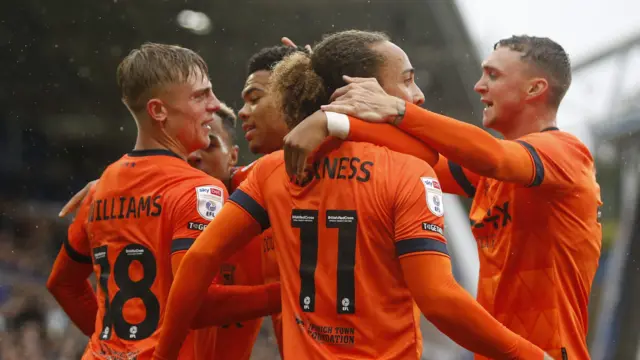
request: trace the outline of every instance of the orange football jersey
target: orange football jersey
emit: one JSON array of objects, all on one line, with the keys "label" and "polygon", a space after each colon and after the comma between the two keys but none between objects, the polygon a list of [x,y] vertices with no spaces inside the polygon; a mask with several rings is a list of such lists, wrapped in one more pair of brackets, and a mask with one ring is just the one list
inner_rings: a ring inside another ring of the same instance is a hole
[{"label": "orange football jersey", "polygon": [[[449,151],[451,157],[476,156],[474,161],[479,168],[498,170],[514,178],[527,174],[523,179],[531,179],[527,185],[479,176],[441,156],[435,169],[444,191],[474,198],[470,215],[473,233],[477,241],[480,261],[480,272],[477,299],[493,316],[510,329],[543,349],[556,359],[589,359],[586,340],[588,324],[588,299],[600,256],[602,232],[598,217],[601,200],[599,186],[596,181],[594,161],[587,147],[574,136],[554,127],[524,136],[514,141],[498,140],[475,127],[420,108],[407,103],[407,113],[398,127],[409,134],[392,130],[377,143],[401,152],[414,153],[415,149],[404,146],[411,136],[421,140],[427,145]],[[349,116],[351,132],[358,132],[356,138],[370,139],[371,125]],[[477,137],[473,143],[456,143],[451,137]],[[478,158],[476,154],[488,152],[498,155]]]},{"label": "orange football jersey", "polygon": [[[95,330],[83,359],[136,358],[140,360],[151,359],[163,322],[163,311],[172,281],[171,254],[187,250],[194,240],[220,209],[228,195],[222,183],[191,167],[177,155],[167,150],[140,150],[127,154],[106,169],[95,187],[85,225],[87,237],[70,237],[69,246],[78,253],[91,258],[98,281],[97,295],[98,314],[95,324]],[[185,346],[180,358],[192,358],[193,346]]]},{"label": "orange football jersey", "polygon": [[[272,229],[266,229],[262,234],[254,238],[248,245],[225,262],[222,266],[216,282],[220,284],[234,285],[254,285],[278,282],[280,280],[272,233]],[[217,328],[214,341],[206,333],[212,329],[196,330],[194,336],[196,358],[211,358],[217,360],[249,360],[262,323],[262,318],[249,321],[232,324]],[[231,179],[231,193],[250,175],[255,161],[247,166],[236,168]],[[277,331],[279,324],[280,314],[272,316],[276,335],[280,346],[281,331]]]},{"label": "orange football jersey", "polygon": [[447,252],[443,234],[443,216],[442,192],[433,170],[424,161],[370,144],[347,142],[340,144],[328,142],[317,156],[309,182],[303,187],[292,184],[285,171],[282,151],[268,155],[258,161],[248,178],[229,198],[250,213],[264,228],[273,227],[281,278],[283,310],[284,359],[419,359],[422,351],[422,342],[419,328],[420,314],[405,283],[398,258],[428,251]]},{"label": "orange football jersey", "polygon": [[556,359],[588,359],[589,355],[586,343],[589,295],[599,260],[602,234],[598,214],[601,203],[599,186],[596,181],[594,162],[587,148],[574,136],[556,129],[527,135],[517,141],[528,150],[535,167],[535,174],[529,186],[521,186],[481,177],[475,186],[475,195],[470,213],[473,233],[477,241],[480,260],[480,272],[477,299],[493,316],[509,328],[540,347]]}]

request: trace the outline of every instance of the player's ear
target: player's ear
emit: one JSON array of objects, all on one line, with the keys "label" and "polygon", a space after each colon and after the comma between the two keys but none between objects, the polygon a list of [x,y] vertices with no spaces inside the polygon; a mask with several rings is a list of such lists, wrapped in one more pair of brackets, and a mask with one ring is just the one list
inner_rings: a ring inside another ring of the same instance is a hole
[{"label": "player's ear", "polygon": [[527,92],[527,99],[529,100],[537,98],[544,95],[548,91],[549,85],[547,79],[540,77],[535,77],[529,81],[529,84]]},{"label": "player's ear", "polygon": [[164,104],[163,101],[157,98],[152,98],[147,102],[146,107],[147,112],[152,119],[161,122],[165,121],[167,117],[167,109]]},{"label": "player's ear", "polygon": [[238,161],[239,153],[239,149],[238,145],[233,145],[231,148],[229,159],[229,167],[233,167],[237,165]]}]

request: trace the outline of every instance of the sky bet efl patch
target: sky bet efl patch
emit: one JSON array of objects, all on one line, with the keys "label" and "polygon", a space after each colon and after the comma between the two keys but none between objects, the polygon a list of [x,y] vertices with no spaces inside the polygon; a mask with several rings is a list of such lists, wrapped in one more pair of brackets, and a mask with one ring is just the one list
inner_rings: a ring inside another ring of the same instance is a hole
[{"label": "sky bet efl patch", "polygon": [[444,215],[444,209],[442,189],[438,180],[434,178],[428,177],[421,177],[421,180],[425,188],[426,198],[427,204],[430,211],[436,216],[441,217]]},{"label": "sky bet efl patch", "polygon": [[212,185],[204,186],[196,187],[197,205],[197,210],[200,216],[206,220],[211,221],[218,214],[224,203],[223,191],[220,187]]}]

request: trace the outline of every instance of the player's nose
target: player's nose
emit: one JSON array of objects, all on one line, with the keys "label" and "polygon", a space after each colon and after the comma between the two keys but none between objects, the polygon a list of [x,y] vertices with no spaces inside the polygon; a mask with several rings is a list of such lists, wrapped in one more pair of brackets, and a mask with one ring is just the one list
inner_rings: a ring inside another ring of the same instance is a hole
[{"label": "player's nose", "polygon": [[474,85],[474,91],[475,91],[480,94],[483,94],[487,92],[487,88],[486,83],[482,78]]},{"label": "player's nose", "polygon": [[249,107],[247,103],[245,103],[238,113],[238,117],[240,118],[242,122],[246,122],[248,120],[249,116]]},{"label": "player's nose", "polygon": [[414,95],[413,102],[414,104],[419,106],[423,104],[425,102],[425,98],[423,93],[419,88],[418,91],[416,95]]},{"label": "player's nose", "polygon": [[221,103],[215,94],[215,93],[212,92],[212,95],[210,100],[208,104],[208,110],[212,112],[215,112],[219,110],[221,106]]}]

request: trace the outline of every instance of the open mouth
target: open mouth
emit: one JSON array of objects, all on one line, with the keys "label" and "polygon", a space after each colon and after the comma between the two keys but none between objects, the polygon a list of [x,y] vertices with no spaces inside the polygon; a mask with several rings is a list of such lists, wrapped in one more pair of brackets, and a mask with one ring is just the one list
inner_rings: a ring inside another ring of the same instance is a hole
[{"label": "open mouth", "polygon": [[242,127],[244,132],[247,133],[252,130],[256,128],[252,125],[249,125],[245,123]]},{"label": "open mouth", "polygon": [[482,101],[485,105],[485,110],[490,108],[493,107],[493,102],[488,100],[484,100],[484,98]]}]

